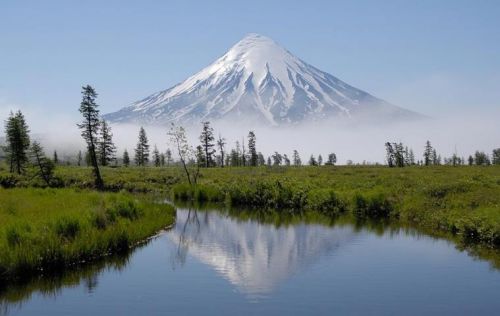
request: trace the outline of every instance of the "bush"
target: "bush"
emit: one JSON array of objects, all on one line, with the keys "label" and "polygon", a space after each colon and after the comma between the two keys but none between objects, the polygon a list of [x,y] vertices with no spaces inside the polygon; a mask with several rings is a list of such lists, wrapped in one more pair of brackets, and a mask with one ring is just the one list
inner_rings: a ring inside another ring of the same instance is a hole
[{"label": "bush", "polygon": [[364,195],[358,194],[355,195],[354,202],[354,207],[353,214],[358,218],[373,218],[375,219],[379,218],[390,217],[394,210],[394,208],[390,200],[382,193],[375,193]]},{"label": "bush", "polygon": [[314,190],[311,190],[308,195],[308,209],[318,211],[325,214],[330,215],[338,215],[347,211],[347,208],[345,202],[341,200],[333,190],[329,189],[318,189]]},{"label": "bush", "polygon": [[7,188],[12,188],[16,186],[20,180],[20,177],[16,175],[12,174],[8,173],[10,174],[0,174],[0,187]]}]

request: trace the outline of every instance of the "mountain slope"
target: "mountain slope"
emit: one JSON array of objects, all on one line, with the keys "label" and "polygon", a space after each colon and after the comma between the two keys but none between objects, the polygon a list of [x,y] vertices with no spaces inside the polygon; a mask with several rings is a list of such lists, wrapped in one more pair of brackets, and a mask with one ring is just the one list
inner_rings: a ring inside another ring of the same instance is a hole
[{"label": "mountain slope", "polygon": [[135,122],[143,124],[161,124],[172,121],[185,124],[196,123],[205,120],[226,120],[251,122],[278,125],[335,117],[343,117],[347,118],[364,117],[372,119],[417,118],[418,114],[399,108],[345,83],[337,78],[314,67],[299,59],[267,37],[256,34],[249,34],[234,46],[225,54],[209,66],[174,87],[154,94],[114,113],[109,114],[104,117],[113,122]]}]

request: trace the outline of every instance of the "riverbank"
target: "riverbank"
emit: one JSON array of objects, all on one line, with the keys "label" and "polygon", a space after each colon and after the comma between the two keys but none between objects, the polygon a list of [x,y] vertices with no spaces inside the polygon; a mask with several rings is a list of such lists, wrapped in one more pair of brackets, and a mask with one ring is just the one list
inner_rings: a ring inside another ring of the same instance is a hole
[{"label": "riverbank", "polygon": [[175,219],[175,209],[170,205],[156,203],[152,197],[119,193],[101,193],[93,191],[64,188],[56,189],[24,188],[4,189],[0,188],[0,269],[0,282],[31,277],[35,275],[52,271],[60,271],[70,266],[94,260],[113,253],[126,252],[131,247],[151,236],[163,228],[173,224]]},{"label": "riverbank", "polygon": [[404,224],[414,225],[427,230],[449,232],[465,243],[479,243],[496,248],[500,247],[500,167],[452,167],[448,166],[399,168],[373,167],[324,167],[316,168],[251,168],[204,170],[198,186],[193,188],[183,183],[172,186],[172,195],[179,200],[192,200],[200,202],[213,202],[236,206],[250,206],[255,208],[283,210],[289,212],[301,212],[316,211],[331,216],[349,213],[359,219],[389,218]]}]

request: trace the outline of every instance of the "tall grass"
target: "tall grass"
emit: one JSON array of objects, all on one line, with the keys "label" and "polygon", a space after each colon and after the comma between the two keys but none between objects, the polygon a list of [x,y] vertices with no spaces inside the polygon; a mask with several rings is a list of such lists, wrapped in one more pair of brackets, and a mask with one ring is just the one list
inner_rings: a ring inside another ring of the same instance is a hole
[{"label": "tall grass", "polygon": [[125,251],[137,243],[154,234],[159,230],[173,223],[175,214],[173,206],[155,203],[152,198],[135,196],[125,193],[101,193],[83,190],[63,189],[0,189],[0,281],[31,276],[41,271],[58,270],[71,265],[101,257],[108,254]]}]

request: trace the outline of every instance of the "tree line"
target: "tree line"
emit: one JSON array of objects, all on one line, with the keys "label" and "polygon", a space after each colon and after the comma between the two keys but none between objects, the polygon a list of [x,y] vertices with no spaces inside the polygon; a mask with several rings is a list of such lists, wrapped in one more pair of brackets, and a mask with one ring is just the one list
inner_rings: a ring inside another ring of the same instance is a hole
[{"label": "tree line", "polygon": [[[172,147],[161,153],[156,144],[151,148],[145,129],[140,127],[137,144],[134,149],[133,163],[140,167],[150,166],[161,167],[179,164],[185,172],[190,183],[196,183],[201,168],[228,167],[287,166],[300,166],[304,164],[298,151],[294,150],[291,156],[276,151],[267,157],[257,150],[257,138],[254,131],[249,131],[247,137],[235,142],[234,147],[229,149],[227,140],[220,135],[216,136],[214,130],[209,121],[203,122],[198,145],[194,146],[189,144],[184,127],[172,124],[167,134]],[[86,150],[77,152],[76,163],[79,167],[85,163],[92,168],[95,185],[99,190],[105,188],[99,167],[118,166],[117,150],[113,140],[113,134],[110,125],[101,118],[96,100],[98,95],[92,86],[82,86],[82,99],[79,109],[83,119],[77,125],[86,144]],[[1,145],[10,173],[24,174],[29,166],[34,170],[34,177],[38,177],[51,186],[55,166],[60,163],[57,151],[53,152],[52,160],[47,157],[41,144],[30,139],[29,128],[21,111],[11,112],[5,123],[5,147]],[[477,151],[466,159],[455,154],[450,157],[442,158],[427,140],[421,159],[417,159],[412,149],[402,143],[390,142],[385,143],[386,155],[386,162],[389,167],[403,167],[415,165],[481,165],[500,164],[500,148],[493,150],[491,156],[483,152]],[[337,155],[332,152],[324,160],[322,155],[311,155],[307,163],[310,166],[333,165],[337,164]],[[121,156],[121,165],[127,167],[133,162],[126,148]],[[173,154],[174,150],[178,159],[174,161]],[[353,163],[349,160],[348,165]]]},{"label": "tree line", "polygon": [[460,157],[455,153],[450,157],[443,158],[437,153],[436,149],[432,146],[430,141],[426,141],[421,159],[417,161],[413,150],[404,145],[401,142],[397,143],[385,142],[386,156],[386,162],[389,167],[403,167],[417,165],[425,166],[438,165],[452,165],[450,166],[466,165],[466,164],[470,166],[475,165],[481,166],[495,164],[500,166],[500,148],[493,150],[491,157],[483,151],[477,151],[472,155],[468,156],[467,161],[464,157]]}]

